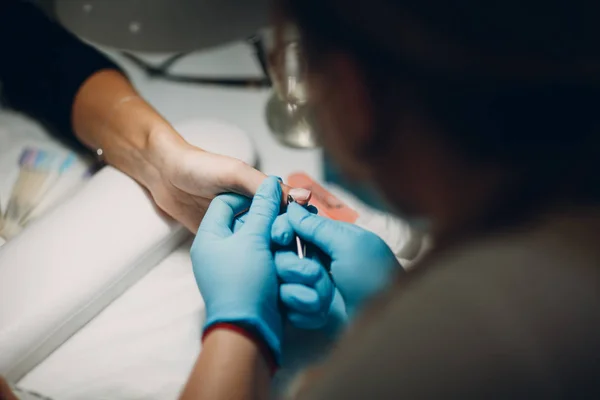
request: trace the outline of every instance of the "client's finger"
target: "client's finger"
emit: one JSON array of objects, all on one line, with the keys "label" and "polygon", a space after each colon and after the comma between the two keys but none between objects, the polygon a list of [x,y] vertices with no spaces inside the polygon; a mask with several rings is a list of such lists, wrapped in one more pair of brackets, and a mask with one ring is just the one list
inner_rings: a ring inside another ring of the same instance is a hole
[{"label": "client's finger", "polygon": [[[244,163],[239,162],[226,181],[228,187],[227,190],[250,197],[255,195],[259,187],[267,176],[267,175]],[[309,202],[311,193],[305,189],[292,188],[282,183],[282,206],[286,205],[288,195],[291,195],[297,203],[304,205]]]}]

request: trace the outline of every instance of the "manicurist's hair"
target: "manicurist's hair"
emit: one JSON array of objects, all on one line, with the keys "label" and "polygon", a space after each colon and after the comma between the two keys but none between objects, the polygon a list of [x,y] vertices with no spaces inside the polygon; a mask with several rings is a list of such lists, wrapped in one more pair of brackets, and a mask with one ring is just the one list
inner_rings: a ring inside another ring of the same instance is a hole
[{"label": "manicurist's hair", "polygon": [[[597,43],[600,27],[596,18],[600,9],[599,3],[585,0],[550,0],[543,2],[530,0],[477,1],[389,0],[350,1],[334,0],[279,0],[280,9],[299,28],[309,67],[316,69],[328,53],[342,52],[351,56],[362,70],[382,121],[392,121],[403,104],[419,105],[420,111],[438,127],[444,138],[470,162],[495,164],[516,170],[529,190],[540,198],[555,195],[557,191],[571,199],[600,202],[600,47]],[[380,146],[385,147],[386,135],[402,134],[391,130],[380,130]]]}]

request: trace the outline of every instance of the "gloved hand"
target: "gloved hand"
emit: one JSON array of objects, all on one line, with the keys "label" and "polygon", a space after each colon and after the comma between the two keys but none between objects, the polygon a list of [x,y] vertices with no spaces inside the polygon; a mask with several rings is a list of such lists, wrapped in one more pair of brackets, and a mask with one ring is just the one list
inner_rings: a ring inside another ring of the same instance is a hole
[{"label": "gloved hand", "polygon": [[335,292],[335,288],[331,278],[315,254],[300,260],[296,251],[288,249],[275,252],[275,263],[278,276],[280,280],[280,300],[286,307],[286,317],[294,326],[304,329],[319,329],[326,325],[329,316],[330,308]]},{"label": "gloved hand", "polygon": [[[277,263],[280,284],[279,289],[280,300],[288,306],[283,310],[283,318],[287,320],[283,325],[282,344],[282,364],[285,368],[287,374],[301,371],[308,365],[321,361],[323,356],[330,350],[339,334],[346,325],[347,317],[344,302],[339,292],[335,290],[330,277],[318,263],[318,268],[306,271],[306,276],[298,275],[291,271],[286,272],[288,255],[294,266],[299,259],[296,252],[286,249],[279,249],[274,258],[284,262]],[[242,213],[235,217],[232,230],[234,234],[242,229],[248,217],[248,213]],[[308,205],[307,210],[313,213],[317,212],[316,208]],[[311,257],[315,256],[314,251],[308,251]],[[313,331],[307,333],[306,328]],[[333,296],[332,301],[327,296]]]},{"label": "gloved hand", "polygon": [[[286,312],[287,319],[296,327],[303,329],[318,329],[326,325],[329,319],[330,304],[334,296],[334,286],[329,275],[321,266],[322,262],[317,259],[313,261],[309,258],[316,258],[317,254],[310,254],[303,260],[299,260],[295,244],[291,244],[288,249],[281,249],[275,253],[275,262],[280,283],[279,294],[281,301],[288,306]],[[236,217],[232,227],[234,233],[242,228],[248,215],[244,213]],[[343,305],[343,301],[337,301],[336,306],[340,304],[342,309],[334,310],[338,321],[345,312]],[[317,209],[313,205],[306,208],[312,213],[317,213]],[[297,265],[301,261],[302,267]],[[284,218],[283,215],[277,218]]]},{"label": "gloved hand", "polygon": [[[315,215],[297,204],[290,204],[286,214],[279,216],[273,225],[271,234],[274,242],[283,246],[289,245],[296,233],[305,241],[314,245],[330,259],[330,268],[333,280],[345,303],[347,313],[351,316],[364,302],[391,282],[391,275],[399,271],[403,271],[395,256],[383,240],[373,233],[355,225],[332,220]],[[316,260],[301,260],[297,257],[293,261],[289,255],[284,258],[275,256],[276,267],[280,276],[285,270],[285,282],[290,283],[302,283],[304,279],[318,275],[315,271]],[[312,295],[294,296],[293,300],[282,297],[282,301],[289,310],[311,318],[312,314],[306,312],[309,306],[316,310],[315,299],[320,299],[320,309],[328,308],[331,302],[327,286],[305,285],[305,289],[314,291]],[[318,264],[321,272],[329,265],[321,260]]]},{"label": "gloved hand", "polygon": [[237,323],[252,327],[262,337],[273,352],[278,363],[280,361],[281,351],[282,319],[278,304],[278,294],[279,288],[271,246],[271,227],[280,210],[282,189],[279,181],[274,177],[269,177],[260,186],[253,200],[243,226],[235,233],[231,232],[235,216],[249,206],[249,200],[242,196],[233,194],[220,195],[213,200],[201,224],[191,249],[191,256],[195,277],[206,306],[206,319],[205,328],[219,322]]}]

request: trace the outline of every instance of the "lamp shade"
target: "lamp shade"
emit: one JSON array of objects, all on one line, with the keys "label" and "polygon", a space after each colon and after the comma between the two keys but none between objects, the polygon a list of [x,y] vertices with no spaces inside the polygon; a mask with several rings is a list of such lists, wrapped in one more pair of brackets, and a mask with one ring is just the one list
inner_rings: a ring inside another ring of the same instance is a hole
[{"label": "lamp shade", "polygon": [[269,0],[54,0],[53,9],[56,18],[71,31],[81,37],[102,45],[128,50],[152,52],[184,52],[201,49],[248,37],[267,24]]}]

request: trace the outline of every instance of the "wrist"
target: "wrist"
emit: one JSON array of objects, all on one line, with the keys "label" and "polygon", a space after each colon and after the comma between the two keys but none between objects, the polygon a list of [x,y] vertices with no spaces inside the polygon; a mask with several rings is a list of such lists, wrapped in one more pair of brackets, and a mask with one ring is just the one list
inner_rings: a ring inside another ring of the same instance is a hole
[{"label": "wrist", "polygon": [[229,331],[244,337],[251,342],[266,365],[271,376],[275,374],[279,366],[276,355],[258,332],[250,325],[243,323],[229,323],[222,322],[218,323],[215,323],[205,328],[202,337],[203,343],[207,337],[213,333],[220,331]]},{"label": "wrist", "polygon": [[122,171],[146,187],[159,178],[164,154],[168,153],[165,149],[185,142],[161,115],[137,93],[127,78],[117,71],[111,70],[102,70],[91,76],[83,83],[74,100],[72,112],[73,128],[79,140],[94,152],[101,148],[104,161]]},{"label": "wrist", "polygon": [[207,317],[204,329],[208,330],[213,326],[219,324],[231,324],[244,327],[258,337],[267,345],[275,360],[275,364],[280,365],[281,357],[281,340],[283,329],[283,325],[281,315],[278,309],[268,309],[261,312],[239,311],[244,309],[240,306],[228,307],[231,312],[212,312],[213,307],[207,307],[206,313]]},{"label": "wrist", "polygon": [[144,172],[144,176],[141,177],[146,187],[150,190],[156,184],[161,182],[164,174],[168,175],[173,167],[182,163],[186,153],[194,147],[188,143],[165,121],[158,121],[148,128],[146,134],[146,140],[140,152],[144,160],[148,167]]}]

